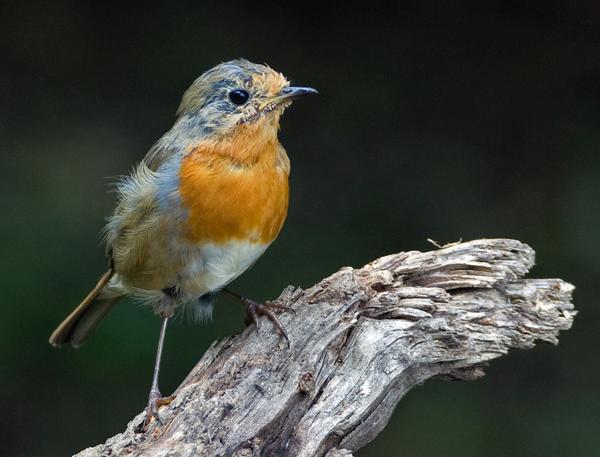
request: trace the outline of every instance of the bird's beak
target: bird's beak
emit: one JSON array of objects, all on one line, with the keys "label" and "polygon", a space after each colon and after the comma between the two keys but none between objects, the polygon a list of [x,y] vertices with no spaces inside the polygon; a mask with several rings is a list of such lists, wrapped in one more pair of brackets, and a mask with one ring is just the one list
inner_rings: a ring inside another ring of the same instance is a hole
[{"label": "bird's beak", "polygon": [[302,97],[313,94],[318,94],[318,91],[316,89],[309,87],[299,87],[289,86],[284,88],[283,88],[275,98],[277,103],[281,103],[293,100]]},{"label": "bird's beak", "polygon": [[265,100],[264,104],[259,108],[261,112],[267,113],[277,109],[284,108],[290,105],[292,101],[298,98],[313,94],[317,94],[318,93],[316,89],[309,87],[302,87],[286,86],[279,93]]}]

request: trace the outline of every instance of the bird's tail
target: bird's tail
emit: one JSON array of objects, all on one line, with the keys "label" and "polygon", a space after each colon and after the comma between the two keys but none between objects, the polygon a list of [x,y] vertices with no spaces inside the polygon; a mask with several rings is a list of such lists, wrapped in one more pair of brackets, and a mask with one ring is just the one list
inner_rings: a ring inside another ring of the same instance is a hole
[{"label": "bird's tail", "polygon": [[121,296],[112,296],[104,297],[102,291],[113,275],[113,271],[111,267],[101,278],[95,287],[65,320],[54,330],[49,339],[49,343],[54,346],[60,346],[68,344],[74,347],[79,347],[88,339],[100,322],[111,309]]}]

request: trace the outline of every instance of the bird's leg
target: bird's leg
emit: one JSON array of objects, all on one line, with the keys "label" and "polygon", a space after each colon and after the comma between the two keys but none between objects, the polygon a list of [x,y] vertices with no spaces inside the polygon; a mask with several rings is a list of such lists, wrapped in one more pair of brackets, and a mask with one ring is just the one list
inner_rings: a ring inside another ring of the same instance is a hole
[{"label": "bird's leg", "polygon": [[270,301],[266,301],[261,304],[235,293],[228,289],[223,289],[222,292],[243,304],[246,310],[246,323],[249,325],[254,322],[258,333],[259,328],[258,323],[258,316],[262,315],[268,318],[279,332],[286,340],[289,344],[290,341],[287,333],[284,327],[273,310],[295,313],[295,312],[292,308],[274,303]]},{"label": "bird's leg", "polygon": [[142,430],[145,430],[153,418],[157,420],[158,423],[162,425],[158,412],[159,406],[168,405],[173,400],[174,396],[166,397],[163,398],[159,390],[158,384],[161,358],[163,349],[164,342],[169,316],[163,316],[159,338],[151,387],[149,395],[145,421],[142,426]]}]

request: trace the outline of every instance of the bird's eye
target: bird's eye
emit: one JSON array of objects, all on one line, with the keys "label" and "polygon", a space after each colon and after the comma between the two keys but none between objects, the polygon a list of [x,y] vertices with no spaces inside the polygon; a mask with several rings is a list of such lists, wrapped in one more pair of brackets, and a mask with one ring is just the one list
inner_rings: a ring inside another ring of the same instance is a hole
[{"label": "bird's eye", "polygon": [[250,96],[248,92],[244,90],[240,89],[232,90],[229,94],[229,100],[236,105],[242,105],[247,102]]}]

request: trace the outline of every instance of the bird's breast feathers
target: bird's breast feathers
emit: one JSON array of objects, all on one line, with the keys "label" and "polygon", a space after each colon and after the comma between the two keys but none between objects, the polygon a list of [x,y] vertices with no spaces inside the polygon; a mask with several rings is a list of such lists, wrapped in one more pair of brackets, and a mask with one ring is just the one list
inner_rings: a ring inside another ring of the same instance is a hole
[{"label": "bird's breast feathers", "polygon": [[[116,212],[109,224],[109,247],[113,247],[113,253],[118,277],[124,287],[137,294],[178,285],[186,296],[196,296],[221,287],[234,279],[258,259],[279,233],[287,214],[289,162],[282,147],[277,142],[266,145],[272,148],[241,162],[232,160],[220,151],[206,150],[202,145],[189,149],[186,154],[174,155],[155,171],[137,172],[121,191],[121,210]],[[148,195],[149,202],[140,216],[132,208],[140,209],[139,200],[141,195]]]},{"label": "bird's breast feathers", "polygon": [[245,162],[233,161],[221,154],[214,154],[199,147],[192,150],[182,159],[179,174],[179,190],[181,205],[186,213],[184,236],[193,243],[207,243],[222,244],[231,241],[255,242],[259,244],[268,244],[276,238],[286,217],[288,205],[288,185],[289,163],[279,143],[267,146],[275,150],[265,152],[253,161]]}]

